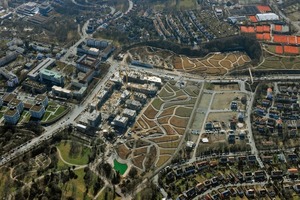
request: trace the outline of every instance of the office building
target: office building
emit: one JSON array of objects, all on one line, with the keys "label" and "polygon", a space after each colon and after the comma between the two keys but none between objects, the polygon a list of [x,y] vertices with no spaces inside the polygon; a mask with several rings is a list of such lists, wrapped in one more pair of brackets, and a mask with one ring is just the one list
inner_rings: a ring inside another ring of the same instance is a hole
[{"label": "office building", "polygon": [[19,111],[17,112],[22,113],[23,109],[24,109],[24,105],[22,101],[15,98],[11,100],[8,105],[10,108],[14,108],[14,107]]},{"label": "office building", "polygon": [[54,61],[56,60],[51,58],[47,58],[44,60],[28,73],[28,77],[32,80],[38,80],[39,76],[40,76],[40,72],[44,69],[48,69],[50,67],[54,66],[56,61]]},{"label": "office building", "polygon": [[5,78],[7,79],[7,86],[12,87],[13,87],[19,83],[18,78],[15,74],[10,71],[9,71],[4,68],[0,68],[0,75],[1,75]]},{"label": "office building", "polygon": [[42,69],[40,72],[40,81],[43,82],[50,82],[51,84],[56,85],[63,86],[64,84],[64,78],[59,72],[55,72],[47,69]]},{"label": "office building", "polygon": [[12,107],[8,109],[4,114],[4,118],[7,123],[15,125],[15,123],[16,125],[20,117],[20,114],[17,108],[16,107]]},{"label": "office building", "polygon": [[35,101],[38,103],[39,103],[45,107],[45,109],[48,105],[48,97],[45,95],[40,95],[42,94],[38,95],[35,97]]},{"label": "office building", "polygon": [[114,119],[112,123],[113,125],[124,128],[125,127],[126,127],[128,122],[128,118],[123,116],[117,115]]},{"label": "office building", "polygon": [[43,116],[45,112],[45,107],[41,104],[39,103],[31,107],[29,111],[32,117],[39,119],[41,119]]},{"label": "office building", "polygon": [[136,111],[134,110],[125,108],[122,113],[122,116],[126,117],[130,120],[134,120],[134,119],[136,116]]}]

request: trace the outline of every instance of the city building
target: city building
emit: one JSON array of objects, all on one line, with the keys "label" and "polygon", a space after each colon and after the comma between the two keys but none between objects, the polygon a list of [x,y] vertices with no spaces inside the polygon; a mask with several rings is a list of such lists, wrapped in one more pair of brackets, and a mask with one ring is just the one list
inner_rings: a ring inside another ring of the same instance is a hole
[{"label": "city building", "polygon": [[53,9],[49,3],[45,2],[44,2],[39,6],[39,10],[40,14],[47,16],[49,12],[51,12]]},{"label": "city building", "polygon": [[35,101],[38,103],[39,103],[45,107],[45,109],[48,105],[48,97],[45,95],[40,95],[42,94],[38,95],[35,97]]},{"label": "city building", "polygon": [[7,86],[12,87],[13,87],[19,83],[18,78],[15,74],[10,71],[9,71],[4,68],[0,68],[0,75],[1,75],[5,78],[7,79]]},{"label": "city building", "polygon": [[18,111],[19,113],[23,113],[22,112],[24,108],[24,105],[22,101],[18,99],[15,98],[13,99],[9,102],[8,106],[11,108],[15,107]]},{"label": "city building", "polygon": [[76,64],[76,68],[80,71],[82,71],[86,73],[93,69],[97,71],[98,71],[101,63],[101,60],[97,59],[98,58],[93,58],[85,54],[86,55],[81,56],[77,61]]},{"label": "city building", "polygon": [[68,98],[72,98],[73,95],[71,90],[65,89],[61,87],[57,86],[53,85],[55,86],[52,86],[52,94],[59,97]]},{"label": "city building", "polygon": [[126,107],[130,109],[136,110],[140,110],[142,108],[142,104],[138,101],[129,99],[127,100],[126,101]]},{"label": "city building", "polygon": [[258,22],[269,21],[277,21],[279,20],[279,16],[274,13],[263,13],[261,14],[256,14],[256,18]]},{"label": "city building", "polygon": [[78,98],[80,99],[84,97],[87,91],[87,87],[80,87],[80,89],[78,90],[74,90],[72,91],[73,95],[73,97]]},{"label": "city building", "polygon": [[134,110],[125,108],[122,113],[122,116],[126,117],[130,120],[134,120],[134,119],[136,116],[136,111]]},{"label": "city building", "polygon": [[32,16],[38,13],[39,11],[38,4],[34,2],[27,2],[29,3],[25,3],[16,8],[16,13],[20,15],[27,16]]},{"label": "city building", "polygon": [[158,89],[155,85],[149,84],[142,84],[128,83],[127,85],[127,89],[130,90],[142,93],[149,95],[155,95],[157,93]]},{"label": "city building", "polygon": [[134,99],[138,101],[139,101],[144,104],[144,102],[145,104],[147,100],[147,96],[145,94],[136,92],[134,94]]},{"label": "city building", "polygon": [[49,82],[54,85],[64,86],[62,85],[64,85],[64,77],[60,74],[62,73],[52,71],[47,69],[42,69],[40,72],[40,81],[43,82]]},{"label": "city building", "polygon": [[41,119],[45,112],[45,108],[42,104],[38,103],[37,104],[31,107],[29,111],[32,117],[39,119]]},{"label": "city building", "polygon": [[80,117],[80,121],[79,119],[80,124],[81,124],[91,127],[96,127],[100,124],[101,118],[101,113],[96,110],[91,111],[93,112],[84,112]]},{"label": "city building", "polygon": [[121,95],[121,97],[120,97],[122,101],[124,101],[130,97],[130,92],[128,90],[124,90]]},{"label": "city building", "polygon": [[102,60],[106,60],[111,54],[115,49],[116,48],[112,45],[108,45],[101,53],[100,55]]},{"label": "city building", "polygon": [[4,57],[0,58],[0,67],[1,67],[13,61],[18,57],[18,53],[16,52],[11,52],[13,53],[9,53]]},{"label": "city building", "polygon": [[92,47],[82,46],[84,45],[79,45],[77,48],[77,54],[79,55],[83,55],[87,54],[85,55],[96,57],[100,55],[100,50],[96,48]]},{"label": "city building", "polygon": [[39,76],[40,76],[40,72],[44,69],[48,69],[50,67],[54,66],[56,62],[55,59],[49,58],[47,58],[40,63],[33,69],[28,73],[28,77],[32,80],[38,80]]},{"label": "city building", "polygon": [[[163,83],[162,82],[161,78],[154,76],[146,76],[141,73],[133,71],[132,71],[126,76],[124,76],[124,81],[126,81],[131,82],[144,84],[145,83],[149,84],[153,83],[154,85],[159,86]],[[127,79],[129,80],[126,80]]]},{"label": "city building", "polygon": [[47,89],[46,85],[29,79],[25,79],[27,80],[23,81],[22,85],[23,89],[30,91],[33,94],[38,93],[42,94],[40,93],[45,93]]},{"label": "city building", "polygon": [[90,38],[86,40],[86,45],[90,47],[99,48],[103,49],[107,47],[109,44],[107,41],[99,40],[97,40]]},{"label": "city building", "polygon": [[128,118],[123,116],[117,115],[114,119],[112,123],[113,125],[124,128],[125,127],[126,127],[128,122]]},{"label": "city building", "polygon": [[20,117],[20,114],[17,108],[13,107],[9,108],[4,114],[4,118],[7,123],[12,124],[13,124],[13,125],[17,123]]},{"label": "city building", "polygon": [[10,93],[8,93],[4,95],[2,99],[3,99],[3,101],[4,105],[8,106],[9,102],[17,97],[17,95]]}]

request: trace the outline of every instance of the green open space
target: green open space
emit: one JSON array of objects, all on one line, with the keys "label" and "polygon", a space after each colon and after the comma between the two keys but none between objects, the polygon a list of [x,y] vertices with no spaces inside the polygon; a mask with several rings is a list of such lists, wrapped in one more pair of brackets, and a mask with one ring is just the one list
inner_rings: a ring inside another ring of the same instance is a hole
[{"label": "green open space", "polygon": [[94,196],[93,195],[93,186],[97,179],[97,177],[95,174],[91,177],[93,177],[89,185],[89,189],[87,195],[85,195],[86,187],[84,180],[85,173],[83,168],[74,171],[77,176],[79,176],[75,179],[72,179],[65,184],[63,185],[61,185],[63,193],[62,196],[63,198],[61,199],[67,199],[67,197],[74,196],[76,200],[81,200],[83,199],[92,200]]},{"label": "green open space", "polygon": [[67,107],[65,106],[60,105],[54,102],[49,102],[49,103],[47,107],[46,111],[41,121],[44,122],[50,121],[56,119],[58,116],[59,118],[61,114],[67,110]]},{"label": "green open space", "polygon": [[89,160],[88,159],[91,152],[91,149],[79,143],[75,142],[72,145],[70,141],[61,141],[57,146],[60,152],[62,157],[66,162],[77,165],[83,165],[87,164]]},{"label": "green open space", "polygon": [[120,174],[123,175],[126,171],[128,167],[127,164],[125,164],[118,162],[115,158],[114,163],[114,168],[117,172],[118,170]]},{"label": "green open space", "polygon": [[192,110],[192,108],[178,107],[180,108],[177,108],[175,113],[177,116],[184,117],[190,117]]},{"label": "green open space", "polygon": [[113,190],[111,188],[105,187],[107,188],[104,188],[98,197],[97,200],[101,200],[105,199],[110,200],[121,200],[121,197],[120,197],[116,195],[114,195]]},{"label": "green open space", "polygon": [[156,110],[160,110],[161,105],[163,104],[163,101],[158,98],[155,98],[152,103],[152,105]]}]

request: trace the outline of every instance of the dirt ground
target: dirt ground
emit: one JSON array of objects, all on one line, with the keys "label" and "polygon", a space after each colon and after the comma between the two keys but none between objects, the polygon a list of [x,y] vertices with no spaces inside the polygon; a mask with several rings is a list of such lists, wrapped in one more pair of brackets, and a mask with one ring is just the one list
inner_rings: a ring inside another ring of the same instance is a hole
[{"label": "dirt ground", "polygon": [[217,113],[212,112],[210,113],[209,114],[207,118],[207,122],[212,121],[219,121],[223,122],[222,121],[226,123],[226,122],[230,122],[228,121],[234,118],[233,117],[237,118],[237,114],[239,113],[235,112],[217,112]]},{"label": "dirt ground", "polygon": [[240,99],[246,94],[239,92],[241,93],[231,92],[226,92],[224,93],[218,93],[214,95],[213,103],[212,104],[211,109],[213,110],[217,110],[230,109],[230,105],[232,101],[236,101],[238,103],[238,107],[240,107],[241,102]]}]

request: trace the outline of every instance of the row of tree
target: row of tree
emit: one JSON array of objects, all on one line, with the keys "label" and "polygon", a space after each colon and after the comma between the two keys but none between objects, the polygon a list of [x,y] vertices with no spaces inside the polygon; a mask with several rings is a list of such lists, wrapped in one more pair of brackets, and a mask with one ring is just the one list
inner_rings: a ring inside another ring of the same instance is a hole
[{"label": "row of tree", "polygon": [[205,56],[209,53],[214,52],[225,52],[238,51],[242,51],[246,52],[251,59],[252,59],[253,63],[258,63],[262,54],[261,46],[258,41],[254,37],[250,36],[246,36],[240,35],[242,36],[235,36],[217,39],[211,41],[207,43],[201,45],[199,49],[192,49],[189,47],[167,41],[161,40],[143,42],[132,45],[124,48],[125,51],[134,47],[141,46],[150,46],[158,48],[165,49],[172,51],[176,53],[192,57],[201,57]]}]

